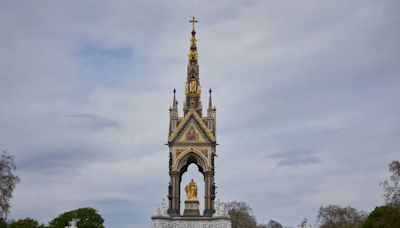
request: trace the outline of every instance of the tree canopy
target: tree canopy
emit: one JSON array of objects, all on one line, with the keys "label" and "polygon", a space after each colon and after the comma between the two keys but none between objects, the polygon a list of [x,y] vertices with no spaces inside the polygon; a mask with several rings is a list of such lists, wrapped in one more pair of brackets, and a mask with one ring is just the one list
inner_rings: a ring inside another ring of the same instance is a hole
[{"label": "tree canopy", "polygon": [[375,227],[384,228],[389,228],[400,227],[400,210],[394,207],[390,206],[384,206],[380,207],[376,207],[375,210],[370,213],[364,224],[361,228],[377,228]]},{"label": "tree canopy", "polygon": [[7,228],[7,224],[5,220],[2,218],[0,218],[0,228]]},{"label": "tree canopy", "polygon": [[44,228],[44,226],[43,225],[39,225],[39,222],[33,219],[29,218],[24,218],[26,219],[21,219],[11,223],[9,227],[10,228]]},{"label": "tree canopy", "polygon": [[225,206],[231,218],[232,224],[232,228],[255,228],[257,227],[257,223],[255,218],[252,212],[252,210],[248,204],[244,202],[240,202],[234,201],[233,202],[229,202],[225,204]]},{"label": "tree canopy", "polygon": [[319,210],[318,217],[317,217],[321,224],[320,225],[321,228],[335,228],[339,227],[344,228],[348,228],[361,227],[362,224],[366,216],[364,212],[360,212],[350,206],[346,207],[342,207],[335,205],[329,205],[325,207],[321,206]]},{"label": "tree canopy", "polygon": [[49,222],[49,228],[64,228],[69,225],[71,221],[76,221],[77,226],[80,228],[104,228],[104,220],[101,216],[95,209],[88,207],[84,208],[82,208],[60,214],[58,217]]}]

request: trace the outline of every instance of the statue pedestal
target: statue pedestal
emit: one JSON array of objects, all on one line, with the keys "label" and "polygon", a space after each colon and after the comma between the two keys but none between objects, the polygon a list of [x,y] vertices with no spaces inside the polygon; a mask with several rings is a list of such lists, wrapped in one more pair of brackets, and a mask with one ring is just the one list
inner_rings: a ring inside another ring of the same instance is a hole
[{"label": "statue pedestal", "polygon": [[207,217],[181,217],[159,216],[154,216],[150,219],[152,219],[152,228],[231,228],[231,220],[229,216]]},{"label": "statue pedestal", "polygon": [[185,208],[183,216],[186,217],[200,217],[199,205],[199,201],[197,200],[186,200],[185,203]]}]

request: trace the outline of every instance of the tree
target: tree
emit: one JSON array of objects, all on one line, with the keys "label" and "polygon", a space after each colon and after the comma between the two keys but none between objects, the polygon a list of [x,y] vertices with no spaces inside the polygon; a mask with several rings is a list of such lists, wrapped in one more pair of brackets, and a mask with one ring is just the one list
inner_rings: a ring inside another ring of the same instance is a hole
[{"label": "tree", "polygon": [[363,228],[373,228],[377,227],[382,228],[387,228],[400,227],[400,210],[394,207],[390,206],[384,206],[380,207],[376,207],[374,211],[371,212],[362,227]]},{"label": "tree", "polygon": [[71,221],[76,221],[76,223],[77,227],[88,228],[104,228],[104,219],[99,215],[95,209],[88,207],[84,208],[82,208],[60,214],[58,217],[49,222],[49,228],[64,228],[69,225]]},{"label": "tree", "polygon": [[5,218],[0,218],[0,228],[7,228],[7,224],[5,220],[3,219]]},{"label": "tree", "polygon": [[257,227],[257,223],[255,218],[252,212],[252,210],[248,204],[244,202],[240,202],[234,201],[233,202],[229,202],[225,204],[226,211],[227,209],[228,211],[229,216],[230,215],[232,223],[232,228],[255,228]]},{"label": "tree", "polygon": [[5,151],[2,151],[1,155],[0,156],[0,216],[6,220],[10,209],[10,204],[9,202],[12,197],[12,194],[15,188],[17,183],[20,181],[19,177],[15,174],[16,166],[14,162],[14,157],[10,155]]},{"label": "tree", "polygon": [[338,227],[343,228],[348,228],[361,227],[362,224],[366,216],[364,212],[359,212],[355,209],[349,206],[345,208],[335,205],[329,205],[325,207],[321,206],[319,210],[318,219],[321,223],[320,228],[336,228]]},{"label": "tree", "polygon": [[398,209],[400,209],[400,162],[398,161],[392,161],[389,165],[389,171],[391,172],[390,181],[386,180],[382,183],[380,184],[384,187],[384,192],[385,204],[394,207]]},{"label": "tree", "polygon": [[44,225],[39,225],[38,221],[35,220],[30,218],[24,218],[26,219],[21,219],[17,221],[11,223],[9,227],[10,228],[44,228]]}]

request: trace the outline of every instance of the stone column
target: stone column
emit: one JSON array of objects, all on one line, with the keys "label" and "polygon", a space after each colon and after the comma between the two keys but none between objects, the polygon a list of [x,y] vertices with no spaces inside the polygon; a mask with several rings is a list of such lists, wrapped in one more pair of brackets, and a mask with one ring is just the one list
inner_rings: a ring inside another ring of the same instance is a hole
[{"label": "stone column", "polygon": [[214,172],[212,171],[206,171],[205,173],[204,171],[205,181],[205,196],[204,215],[206,217],[211,217],[214,213],[214,201],[215,197],[214,178]]},{"label": "stone column", "polygon": [[169,202],[169,205],[168,214],[171,216],[180,216],[180,176],[179,172],[174,171],[170,171],[170,183],[169,196],[168,196],[170,204]]}]

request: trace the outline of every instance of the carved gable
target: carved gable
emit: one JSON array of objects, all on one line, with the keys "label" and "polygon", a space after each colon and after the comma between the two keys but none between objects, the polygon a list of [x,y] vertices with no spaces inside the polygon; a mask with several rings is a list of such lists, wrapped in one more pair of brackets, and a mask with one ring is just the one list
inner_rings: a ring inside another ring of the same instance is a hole
[{"label": "carved gable", "polygon": [[206,125],[199,115],[195,111],[191,111],[186,114],[184,118],[179,124],[172,134],[169,136],[169,143],[175,142],[173,143],[215,143],[215,138],[212,132],[208,129]]},{"label": "carved gable", "polygon": [[203,133],[200,129],[198,125],[196,124],[194,120],[191,120],[186,126],[185,128],[179,136],[176,141],[176,142],[181,143],[196,143],[200,142],[201,143],[209,142],[209,140],[207,140]]}]

